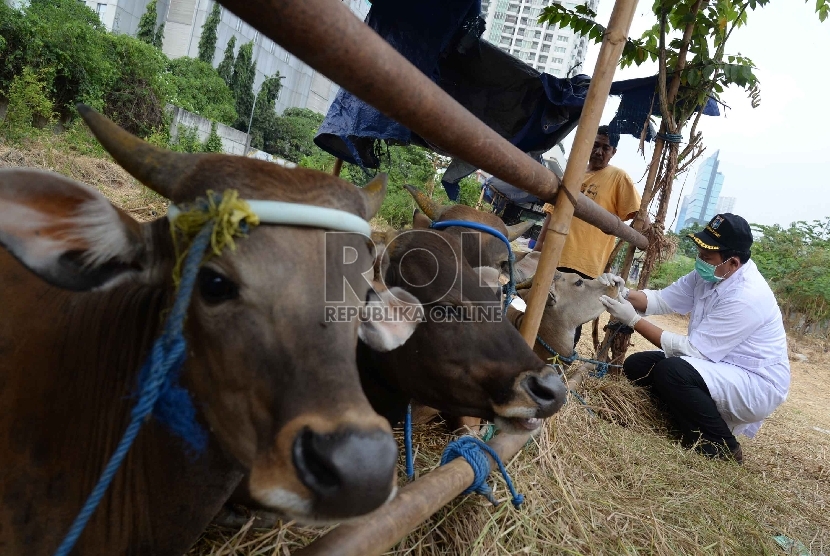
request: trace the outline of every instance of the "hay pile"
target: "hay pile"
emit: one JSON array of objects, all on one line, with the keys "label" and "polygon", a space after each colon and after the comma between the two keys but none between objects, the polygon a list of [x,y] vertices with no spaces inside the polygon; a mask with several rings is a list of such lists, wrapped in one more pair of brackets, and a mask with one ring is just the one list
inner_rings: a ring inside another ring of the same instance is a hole
[{"label": "hay pile", "polygon": [[[793,387],[788,401],[768,420],[755,440],[743,438],[745,466],[709,460],[684,450],[668,438],[666,422],[655,413],[645,392],[618,378],[586,379],[579,391],[598,417],[594,417],[573,399],[509,465],[510,474],[527,501],[519,512],[507,502],[494,509],[482,497],[470,496],[455,500],[406,538],[387,554],[405,555],[586,554],[784,554],[771,537],[782,534],[800,541],[815,555],[830,553],[830,432],[830,397],[828,356],[818,344],[814,350],[799,346],[811,361],[793,364]],[[263,555],[288,554],[328,530],[286,524],[269,531],[227,531],[211,528],[191,551],[190,556]],[[441,424],[415,426],[416,468],[422,474],[435,467],[450,437]],[[497,497],[505,502],[510,498],[502,479],[494,474],[490,477]],[[687,326],[681,317],[664,317],[660,325],[680,332]],[[651,349],[638,335],[631,352]]]}]

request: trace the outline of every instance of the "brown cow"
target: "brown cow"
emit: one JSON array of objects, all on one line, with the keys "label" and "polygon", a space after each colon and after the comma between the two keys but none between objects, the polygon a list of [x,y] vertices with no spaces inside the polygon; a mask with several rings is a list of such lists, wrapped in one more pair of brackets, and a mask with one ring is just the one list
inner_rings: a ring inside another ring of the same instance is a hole
[{"label": "brown cow", "polygon": [[386,285],[400,287],[416,297],[425,309],[426,320],[402,346],[382,354],[360,342],[358,348],[358,364],[364,389],[374,408],[393,422],[401,420],[410,399],[439,409],[450,415],[471,415],[496,421],[502,429],[533,430],[541,425],[541,419],[554,414],[565,401],[566,390],[559,376],[530,350],[516,329],[504,318],[463,321],[444,318],[448,312],[469,310],[486,306],[502,311],[500,297],[489,286],[480,283],[478,275],[463,256],[460,238],[451,232],[428,230],[429,221],[424,215],[416,214],[412,231],[390,234],[387,240],[388,265],[383,273]]},{"label": "brown cow", "polygon": [[[337,520],[370,512],[393,494],[397,450],[387,421],[373,412],[360,387],[354,354],[358,335],[382,350],[405,342],[413,327],[409,322],[390,328],[383,323],[325,322],[323,289],[347,276],[356,289],[343,304],[360,308],[368,297],[416,302],[403,291],[374,292],[358,272],[337,263],[346,246],[371,264],[373,256],[365,237],[340,233],[327,240],[325,229],[263,224],[200,269],[185,327],[190,349],[180,380],[195,401],[199,422],[210,432],[206,454],[188,455],[181,440],[149,418],[72,554],[122,554],[179,555],[190,546],[247,472],[250,492],[262,504],[303,520]],[[173,292],[171,273],[175,258],[168,220],[139,224],[92,189],[53,173],[11,168],[0,173],[0,277],[0,554],[52,554],[100,475],[128,423],[138,371],[159,331]],[[78,108],[96,136],[122,166],[159,194],[178,204],[233,187],[245,199],[276,200],[340,209],[368,220],[379,209],[385,190],[385,179],[377,179],[363,191],[331,175],[233,156],[177,154],[150,146],[84,106]]]},{"label": "brown cow", "polygon": [[[530,221],[508,226],[495,214],[477,210],[472,207],[460,204],[442,206],[428,197],[414,186],[408,184],[404,186],[413,197],[421,211],[431,220],[435,222],[454,220],[463,220],[477,222],[488,226],[502,233],[510,242],[518,238],[533,226],[534,222]],[[442,230],[447,233],[456,235],[460,238],[465,234],[471,234],[462,241],[463,255],[472,267],[490,267],[507,269],[508,252],[506,245],[499,239],[489,234],[477,232],[471,229],[462,227],[449,227]]]}]

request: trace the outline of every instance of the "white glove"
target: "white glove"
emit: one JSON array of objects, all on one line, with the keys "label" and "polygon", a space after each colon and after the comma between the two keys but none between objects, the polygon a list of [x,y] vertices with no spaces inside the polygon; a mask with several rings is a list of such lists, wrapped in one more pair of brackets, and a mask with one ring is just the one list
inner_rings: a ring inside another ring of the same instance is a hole
[{"label": "white glove", "polygon": [[629,289],[625,285],[625,280],[619,276],[609,272],[600,275],[597,279],[601,284],[608,286],[616,286],[618,289],[623,299],[628,299]]},{"label": "white glove", "polygon": [[615,299],[603,294],[600,298],[601,302],[612,317],[618,321],[632,328],[643,318],[637,312],[630,302],[620,297]]}]

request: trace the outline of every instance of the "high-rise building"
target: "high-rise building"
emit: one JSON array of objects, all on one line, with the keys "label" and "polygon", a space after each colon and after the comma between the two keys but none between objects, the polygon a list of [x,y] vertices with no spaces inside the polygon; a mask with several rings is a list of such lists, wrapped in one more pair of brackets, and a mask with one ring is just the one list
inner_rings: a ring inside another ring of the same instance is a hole
[{"label": "high-rise building", "polygon": [[[559,77],[567,77],[581,71],[587,50],[587,38],[576,34],[572,29],[553,27],[538,23],[538,18],[543,8],[551,4],[555,0],[482,0],[482,16],[486,21],[486,30],[483,36],[486,40],[540,71]],[[586,2],[569,1],[560,2],[569,9]],[[600,0],[587,0],[588,7],[595,11]]]},{"label": "high-rise building", "polygon": [[724,182],[724,175],[718,171],[719,163],[719,149],[712,155],[704,161],[697,170],[693,192],[684,199],[675,230],[678,231],[689,226],[695,222],[705,224],[719,212],[718,207],[719,196]]},{"label": "high-rise building", "polygon": [[[264,36],[231,12],[222,7],[213,62],[214,68],[221,61],[230,36],[236,36],[236,49],[250,41],[254,42],[253,58],[256,63],[256,74],[253,91],[258,91],[262,81],[278,72],[282,78],[282,88],[276,103],[276,110],[281,113],[285,108],[294,107],[308,108],[325,115],[339,87],[331,81]],[[202,28],[206,19],[213,7],[215,0],[157,0],[158,24],[165,23],[162,51],[171,58],[186,56],[197,57]],[[98,14],[104,24],[110,31],[133,35],[137,32],[139,20],[145,11],[149,0],[82,0]],[[360,20],[365,19],[370,7],[369,0],[342,0]]]}]

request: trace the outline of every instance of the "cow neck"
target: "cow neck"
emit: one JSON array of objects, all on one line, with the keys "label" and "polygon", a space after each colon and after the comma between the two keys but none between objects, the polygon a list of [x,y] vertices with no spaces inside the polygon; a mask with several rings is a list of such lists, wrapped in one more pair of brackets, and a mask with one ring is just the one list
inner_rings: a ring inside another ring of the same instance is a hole
[{"label": "cow neck", "polygon": [[[15,322],[27,322],[15,343],[28,375],[19,387],[29,402],[21,418],[27,427],[26,445],[37,446],[18,463],[43,469],[61,462],[57,468],[31,480],[50,484],[55,470],[60,468],[63,496],[60,502],[34,486],[25,499],[40,501],[56,509],[47,521],[53,525],[43,541],[48,547],[50,534],[61,538],[75,513],[91,491],[129,422],[139,370],[162,326],[164,312],[172,296],[172,244],[167,220],[163,219],[145,226],[149,246],[146,277],[161,271],[168,277],[155,287],[129,279],[105,291],[71,292],[48,286],[33,276],[22,288],[36,288],[36,308],[26,308]],[[145,426],[112,484],[101,507],[96,511],[78,546],[87,545],[94,539],[107,539],[107,549],[123,545],[125,551],[140,538],[162,546],[193,542],[239,481],[241,473],[213,448],[195,464],[182,452],[181,443],[162,426],[152,422]],[[163,521],[165,501],[180,498],[173,507],[189,507],[192,530],[179,530],[179,539],[164,539],[158,530],[170,526]],[[195,492],[201,496],[198,500],[187,500]],[[31,319],[31,313],[44,315],[42,319]],[[200,478],[196,485],[189,477]],[[205,488],[215,493],[207,496]]]}]

